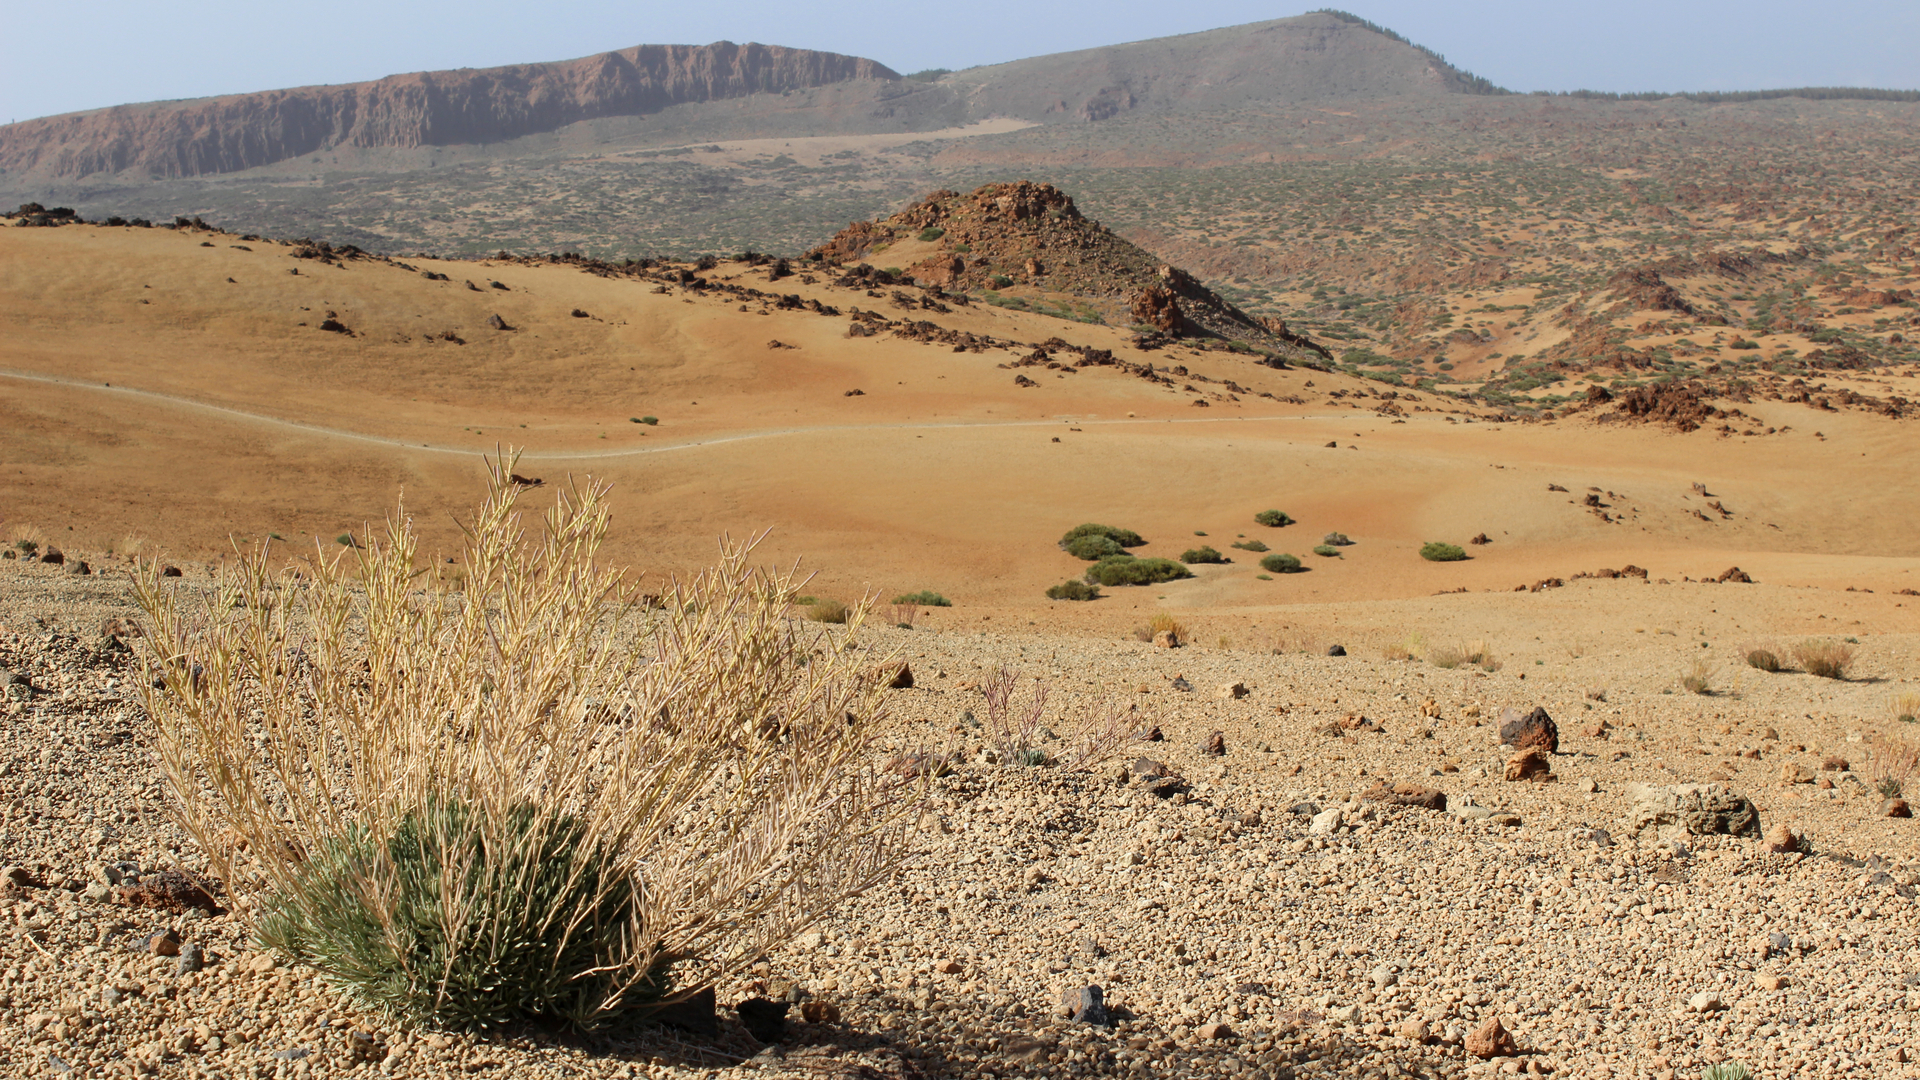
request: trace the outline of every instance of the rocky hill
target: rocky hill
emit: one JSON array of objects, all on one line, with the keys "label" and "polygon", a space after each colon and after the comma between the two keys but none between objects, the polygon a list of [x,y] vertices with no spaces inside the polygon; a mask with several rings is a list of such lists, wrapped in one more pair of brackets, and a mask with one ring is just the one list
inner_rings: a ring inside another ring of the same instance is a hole
[{"label": "rocky hill", "polygon": [[1019,304],[1025,295],[1078,298],[1123,313],[1124,318],[1164,336],[1221,338],[1268,350],[1329,357],[1323,347],[1289,331],[1280,320],[1255,318],[1226,301],[1192,277],[1082,215],[1070,196],[1049,184],[1023,181],[985,185],[967,196],[951,190],[937,191],[884,220],[854,222],[806,257],[841,264],[885,259],[917,284],[964,292],[1008,293]]},{"label": "rocky hill", "polygon": [[167,179],[231,172],[273,163],[331,147],[394,148],[492,142],[541,133],[591,119],[649,114],[674,105],[793,91],[854,80],[899,81],[899,74],[871,60],[824,52],[725,41],[706,46],[646,45],[571,61],[397,75],[371,82],[124,106],[26,121],[0,128],[0,170],[69,179],[100,173],[128,172]]}]

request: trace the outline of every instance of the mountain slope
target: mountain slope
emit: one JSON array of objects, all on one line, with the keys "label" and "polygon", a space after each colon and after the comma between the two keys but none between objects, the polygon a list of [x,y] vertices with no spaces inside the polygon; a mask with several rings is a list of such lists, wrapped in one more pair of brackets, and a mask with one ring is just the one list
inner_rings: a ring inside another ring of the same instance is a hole
[{"label": "mountain slope", "polygon": [[853,80],[899,81],[897,73],[874,61],[837,54],[754,44],[721,42],[705,46],[646,45],[571,61],[397,75],[371,82],[118,107],[28,121],[0,128],[0,169],[64,178],[127,170],[165,179],[238,171],[337,146],[394,148],[491,142],[539,133],[602,117],[641,115],[679,104],[786,92]]}]

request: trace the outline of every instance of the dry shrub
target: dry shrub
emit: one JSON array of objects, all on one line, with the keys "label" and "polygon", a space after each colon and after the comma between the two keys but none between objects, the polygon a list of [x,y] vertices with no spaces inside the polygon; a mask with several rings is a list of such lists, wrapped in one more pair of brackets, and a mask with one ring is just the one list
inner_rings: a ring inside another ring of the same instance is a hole
[{"label": "dry shrub", "polygon": [[847,624],[852,616],[851,610],[843,602],[828,599],[816,601],[807,607],[807,618],[814,622],[841,625]]},{"label": "dry shrub", "polygon": [[890,606],[888,619],[891,624],[902,629],[912,629],[917,618],[919,605],[912,603],[895,603]]},{"label": "dry shrub", "polygon": [[1424,659],[1436,666],[1446,669],[1453,669],[1465,665],[1477,666],[1490,672],[1499,670],[1502,665],[1494,656],[1489,645],[1484,641],[1476,640],[1465,645],[1443,645],[1426,647]]},{"label": "dry shrub", "polygon": [[1896,695],[1890,703],[1890,711],[1896,720],[1903,723],[1913,723],[1920,722],[1920,699],[1920,693],[1909,693]]},{"label": "dry shrub", "polygon": [[1389,660],[1407,660],[1413,658],[1412,648],[1406,643],[1396,642],[1384,646],[1382,650],[1383,658]]},{"label": "dry shrub", "polygon": [[1826,639],[1809,639],[1794,646],[1794,658],[1804,671],[1820,677],[1839,680],[1845,678],[1847,670],[1854,658],[1854,650],[1850,644]]},{"label": "dry shrub", "polygon": [[[1047,735],[1042,723],[1050,691],[1046,683],[1035,678],[1029,695],[1020,694],[1021,676],[1004,665],[980,684],[986,716],[983,725],[988,742],[1002,763],[1025,766],[1047,765],[1051,757],[1039,744]],[[1144,740],[1151,725],[1141,719],[1137,705],[1109,699],[1079,721],[1063,738],[1064,750],[1057,763],[1069,771],[1092,771],[1134,742]]]},{"label": "dry shrub", "polygon": [[1875,790],[1885,798],[1904,797],[1906,786],[1920,767],[1920,742],[1898,737],[1876,735],[1870,744],[1868,756],[1868,773]]},{"label": "dry shrub", "polygon": [[1187,628],[1176,618],[1169,613],[1161,612],[1153,615],[1149,621],[1148,628],[1151,632],[1150,637],[1161,632],[1170,632],[1181,641],[1185,641],[1189,639]]},{"label": "dry shrub", "polygon": [[853,641],[866,605],[852,612],[846,631],[813,631],[786,616],[799,584],[791,574],[749,568],[752,545],[723,542],[718,564],[673,587],[658,610],[641,605],[638,590],[593,560],[609,525],[605,486],[563,486],[535,536],[524,533],[508,459],[493,464],[489,496],[466,531],[464,592],[422,587],[411,522],[402,515],[354,550],[321,545],[301,577],[271,569],[265,544],[203,596],[164,586],[156,565],[141,570],[138,597],[151,622],[140,686],[181,821],[234,893],[261,892],[263,939],[323,973],[357,1003],[405,1022],[476,1030],[535,1020],[592,1028],[633,1018],[739,971],[895,868],[903,857],[916,784],[875,770],[872,735],[884,718],[884,693]]},{"label": "dry shrub", "polygon": [[1711,693],[1711,680],[1714,670],[1704,659],[1696,658],[1692,662],[1689,672],[1681,678],[1682,687],[1689,692],[1698,695],[1705,695]]},{"label": "dry shrub", "polygon": [[1745,661],[1748,666],[1769,673],[1778,673],[1782,666],[1777,649],[1770,646],[1756,646],[1746,650]]}]

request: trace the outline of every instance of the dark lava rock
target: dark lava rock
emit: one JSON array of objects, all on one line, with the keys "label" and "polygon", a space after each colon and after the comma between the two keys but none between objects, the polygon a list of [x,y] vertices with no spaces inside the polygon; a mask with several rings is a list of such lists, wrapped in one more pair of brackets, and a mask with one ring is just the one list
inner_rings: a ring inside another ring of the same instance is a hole
[{"label": "dark lava rock", "polygon": [[772,1043],[778,1041],[786,1032],[786,1016],[793,1003],[785,1001],[777,1002],[758,997],[743,1000],[735,1007],[743,1024],[754,1038],[761,1043]]},{"label": "dark lava rock", "polygon": [[1558,751],[1558,739],[1557,726],[1543,707],[1537,706],[1524,716],[1514,709],[1503,710],[1500,728],[1500,736],[1503,742],[1520,750],[1541,749],[1551,753]]}]

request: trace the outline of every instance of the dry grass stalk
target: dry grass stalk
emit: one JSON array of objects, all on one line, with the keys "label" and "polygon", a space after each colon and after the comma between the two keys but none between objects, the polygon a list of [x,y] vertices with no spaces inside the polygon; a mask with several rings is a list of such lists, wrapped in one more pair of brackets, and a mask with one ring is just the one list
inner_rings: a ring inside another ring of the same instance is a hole
[{"label": "dry grass stalk", "polygon": [[1689,672],[1681,678],[1683,688],[1696,695],[1705,695],[1711,693],[1711,680],[1714,670],[1704,659],[1695,658],[1692,662]]},{"label": "dry grass stalk", "polygon": [[1896,695],[1890,703],[1890,711],[1896,720],[1903,723],[1913,723],[1920,722],[1920,693],[1907,692]]},{"label": "dry grass stalk", "polygon": [[1144,741],[1152,725],[1141,716],[1137,705],[1116,700],[1106,700],[1065,737],[1067,749],[1061,763],[1068,771],[1092,771],[1123,752],[1134,742]]},{"label": "dry grass stalk", "polygon": [[1870,744],[1868,756],[1868,772],[1875,790],[1885,798],[1904,798],[1906,787],[1920,767],[1920,742],[1898,737],[1881,735],[1874,738]]},{"label": "dry grass stalk", "polygon": [[[216,593],[195,601],[144,566],[137,588],[152,625],[142,691],[182,822],[232,889],[266,888],[295,922],[333,915],[324,904],[351,904],[378,934],[400,935],[405,887],[386,856],[350,862],[337,896],[320,898],[309,877],[349,837],[391,838],[425,826],[460,835],[437,837],[443,903],[427,905],[452,959],[417,968],[397,949],[391,971],[326,970],[363,1003],[426,1022],[472,1026],[532,1017],[466,1012],[451,970],[504,933],[530,932],[543,946],[585,941],[591,967],[549,973],[577,995],[545,1013],[588,1028],[656,1001],[669,963],[676,997],[723,978],[803,930],[837,903],[889,874],[902,858],[915,787],[873,769],[872,734],[884,718],[884,694],[852,647],[866,604],[852,612],[845,631],[803,633],[786,615],[800,584],[793,573],[750,569],[752,545],[723,542],[719,563],[674,587],[660,611],[641,610],[636,590],[593,560],[609,525],[605,486],[562,486],[538,536],[524,535],[510,457],[493,464],[489,496],[466,532],[464,593],[422,587],[410,522],[402,515],[355,550],[320,544],[304,579],[271,570],[265,544],[224,576]],[[514,895],[535,896],[526,877],[555,873],[540,838],[565,837],[574,861],[559,868],[569,894],[625,904],[513,911]],[[476,903],[460,885],[483,871],[500,893]],[[407,988],[397,999],[367,993],[370,976]],[[621,912],[623,925],[597,924],[607,909]]]},{"label": "dry grass stalk", "polygon": [[890,606],[889,617],[890,623],[898,628],[905,629],[912,629],[916,620],[919,609],[919,605],[911,603],[895,603]]},{"label": "dry grass stalk", "polygon": [[980,684],[986,715],[984,723],[988,740],[1003,762],[1029,766],[1043,764],[1047,755],[1038,746],[1048,692],[1045,683],[1035,680],[1031,695],[1023,705],[1017,700],[1020,676],[1004,665]]},{"label": "dry grass stalk", "polygon": [[1854,657],[1854,650],[1849,643],[1822,639],[1809,639],[1794,646],[1794,657],[1804,671],[1815,676],[1839,680],[1844,679]]}]

